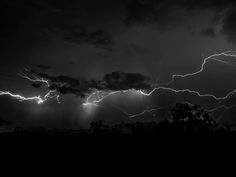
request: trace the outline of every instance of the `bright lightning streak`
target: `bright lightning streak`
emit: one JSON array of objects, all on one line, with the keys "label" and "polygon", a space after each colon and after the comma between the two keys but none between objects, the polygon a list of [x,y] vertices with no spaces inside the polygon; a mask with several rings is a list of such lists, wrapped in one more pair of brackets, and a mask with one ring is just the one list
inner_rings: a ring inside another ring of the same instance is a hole
[{"label": "bright lightning streak", "polygon": [[[60,99],[59,101],[60,95],[57,94],[57,90],[49,90],[43,97],[39,96],[27,97],[25,97],[21,95],[15,94],[10,93],[12,92],[6,91],[0,91],[0,96],[5,95],[11,96],[12,97],[22,102],[23,101],[36,101],[38,105],[39,104],[42,104],[46,102],[47,100],[55,98],[57,99],[57,103],[60,103]],[[26,74],[19,74],[19,76],[32,82],[41,83],[45,84],[48,89],[49,89],[50,85],[49,81],[42,78],[39,78],[34,75],[29,76]]]},{"label": "bright lightning streak", "polygon": [[49,91],[43,98],[40,96],[28,97],[24,97],[20,95],[9,93],[11,92],[5,91],[7,92],[0,91],[0,96],[5,95],[7,95],[12,97],[22,102],[23,101],[31,101],[36,100],[37,104],[41,104],[48,100],[48,99],[52,99],[52,98],[56,97],[58,102],[59,102],[59,96],[57,95],[52,95],[54,91]]},{"label": "bright lightning streak", "polygon": [[[205,67],[205,66],[209,60],[212,60],[226,64],[233,65],[232,62],[228,62],[223,60],[217,59],[216,57],[224,56],[231,57],[235,57],[236,59],[236,51],[235,51],[229,50],[231,51],[221,52],[223,53],[214,54],[204,59],[202,64],[200,70],[197,71],[193,73],[190,73],[182,75],[178,74],[174,74],[171,81],[165,86],[157,86],[160,84],[153,84],[154,89],[147,93],[141,90],[129,89],[131,90],[122,90],[108,93],[106,96],[102,96],[100,91],[97,91],[88,96],[86,102],[82,105],[86,106],[91,105],[97,105],[103,101],[107,98],[115,94],[125,92],[134,91],[142,95],[143,96],[147,96],[147,97],[151,96],[154,92],[161,90],[165,90],[174,92],[175,93],[190,93],[198,95],[200,97],[210,97],[217,101],[221,101],[229,99],[232,96],[236,93],[236,89],[228,93],[226,96],[222,97],[218,97],[212,94],[201,94],[200,92],[193,90],[187,89],[177,90],[169,87],[175,80],[177,78],[184,78],[194,76],[199,74],[203,72]],[[138,117],[145,114],[145,113],[149,113],[160,109],[162,108],[157,108],[153,109],[147,108],[142,112],[137,114],[133,114],[133,115],[128,114],[129,117],[132,118]],[[99,95],[99,99],[92,100],[92,99],[94,95]],[[230,108],[232,107],[222,106],[220,107],[226,108]],[[220,108],[218,107],[213,110]]]},{"label": "bright lightning streak", "polygon": [[236,54],[234,54],[236,51],[234,51],[230,50],[230,51],[223,52],[218,54],[214,54],[204,59],[203,64],[202,62],[201,68],[200,70],[196,72],[183,75],[176,74],[172,76],[172,81],[169,83],[172,83],[175,79],[175,78],[179,77],[183,78],[192,76],[202,73],[204,70],[205,65],[206,65],[209,60],[214,60],[222,63],[229,64],[232,62],[227,62],[223,60],[217,59],[215,58],[218,57],[223,56],[232,57],[236,57]]},{"label": "bright lightning streak", "polygon": [[18,75],[21,76],[21,77],[26,79],[32,82],[37,82],[46,84],[46,85],[49,89],[50,86],[49,81],[42,78],[40,79],[33,75],[31,76],[34,78],[30,78],[29,76],[21,74]]},{"label": "bright lightning streak", "polygon": [[165,87],[161,87],[163,86],[159,87],[158,87],[154,89],[149,93],[146,93],[142,91],[137,91],[141,94],[145,96],[149,96],[148,97],[152,95],[155,92],[160,90],[164,90],[171,91],[175,93],[192,93],[198,95],[200,97],[210,97],[214,99],[219,101],[221,100],[225,100],[229,98],[234,94],[235,94],[236,90],[234,90],[226,95],[227,96],[221,97],[217,97],[212,94],[201,94],[197,91],[195,91],[188,89],[176,90],[171,88]]},{"label": "bright lightning streak", "polygon": [[[122,91],[117,91],[111,92],[106,95],[105,96],[100,93],[102,93],[101,91],[97,91],[88,96],[88,97],[85,103],[83,103],[83,106],[87,106],[92,105],[96,106],[105,99],[113,95],[120,93],[126,93],[132,90],[120,90]],[[97,100],[93,100],[91,103],[91,99],[94,97],[93,96],[99,97],[98,98]]]},{"label": "bright lightning streak", "polygon": [[36,100],[38,104],[42,104],[44,101],[40,96],[30,97],[26,98],[28,97],[24,97],[20,95],[13,94],[7,91],[7,92],[0,91],[0,95],[2,96],[3,95],[7,95],[15,98],[20,101],[27,101]]},{"label": "bright lightning streak", "polygon": [[[173,74],[172,79],[168,84],[160,86],[160,84],[153,84],[153,89],[148,93],[143,92],[145,91],[132,89],[126,90],[121,90],[107,93],[103,94],[105,93],[101,91],[96,91],[89,95],[84,104],[83,102],[83,106],[91,106],[89,105],[99,106],[99,104],[107,98],[113,95],[120,93],[126,93],[131,91],[140,94],[140,95],[149,97],[150,96],[155,92],[157,91],[164,90],[170,91],[176,93],[190,93],[195,94],[200,97],[208,97],[212,98],[217,101],[221,101],[229,99],[232,96],[236,93],[236,89],[228,93],[226,96],[222,97],[218,97],[212,94],[201,94],[200,92],[193,90],[187,89],[177,90],[169,87],[174,82],[176,78],[184,78],[194,76],[199,74],[203,72],[205,67],[205,66],[209,60],[212,60],[226,64],[234,66],[235,65],[233,62],[229,62],[216,58],[221,56],[234,57],[236,58],[236,51],[225,51],[227,52],[217,53],[219,54],[214,54],[204,59],[202,64],[200,70],[193,73],[190,73],[182,75],[178,74]],[[0,96],[3,95],[7,95],[12,97],[20,101],[29,101],[34,100],[39,104],[41,104],[45,102],[49,99],[56,98],[58,103],[60,103],[59,99],[60,95],[57,94],[57,90],[50,90],[50,83],[49,81],[42,78],[38,78],[38,77],[32,74],[30,76],[26,74],[19,74],[22,78],[26,79],[32,82],[41,83],[45,84],[45,85],[49,90],[49,91],[45,96],[41,97],[42,96],[25,97],[20,95],[14,94],[8,91],[0,91]],[[150,113],[154,111],[162,109],[163,108],[151,108],[149,107],[140,113],[136,114],[130,114],[126,113],[127,117],[133,118],[141,116],[145,114],[146,113]],[[228,107],[223,105],[211,110],[212,111],[216,110],[220,108],[224,108],[228,109],[232,106]],[[25,69],[27,73],[29,70]],[[96,97],[96,99],[93,98]]]}]

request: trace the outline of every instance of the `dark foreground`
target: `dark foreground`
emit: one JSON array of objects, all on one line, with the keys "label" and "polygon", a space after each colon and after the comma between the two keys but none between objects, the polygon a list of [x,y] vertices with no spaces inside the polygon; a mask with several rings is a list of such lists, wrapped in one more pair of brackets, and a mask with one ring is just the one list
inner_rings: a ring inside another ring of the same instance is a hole
[{"label": "dark foreground", "polygon": [[83,149],[84,148],[98,149],[99,147],[108,146],[114,147],[118,146],[124,148],[128,145],[136,145],[140,146],[158,145],[159,147],[164,146],[171,144],[175,146],[180,146],[184,144],[193,144],[202,143],[212,145],[210,144],[227,143],[233,143],[236,139],[236,132],[232,131],[208,132],[167,132],[159,132],[159,134],[94,134],[78,133],[67,131],[63,132],[39,133],[26,132],[22,132],[0,133],[0,139],[1,145],[15,145],[19,146],[23,145],[48,147],[53,146],[65,147],[73,145],[78,146]]},{"label": "dark foreground", "polygon": [[[51,169],[51,165],[60,165],[63,170],[66,165],[74,164],[74,169],[82,170],[86,168],[91,169],[84,172],[88,173],[96,167],[101,170],[113,168],[115,174],[122,169],[130,169],[131,166],[135,166],[135,171],[142,169],[145,165],[154,170],[161,169],[158,164],[167,167],[171,165],[177,165],[184,166],[188,165],[192,166],[190,162],[196,162],[200,159],[201,167],[204,162],[208,167],[208,160],[217,159],[221,156],[224,157],[231,157],[236,148],[234,144],[236,137],[236,132],[224,131],[211,133],[213,132],[190,133],[184,132],[159,132],[159,134],[90,134],[78,132],[73,132],[67,131],[63,132],[39,133],[25,132],[6,133],[0,134],[1,154],[2,159],[10,160],[10,164],[14,163],[18,166],[20,164],[25,166],[25,161],[30,165],[35,166],[35,161],[40,164],[40,169],[47,163]],[[58,171],[57,167],[55,170]]]}]

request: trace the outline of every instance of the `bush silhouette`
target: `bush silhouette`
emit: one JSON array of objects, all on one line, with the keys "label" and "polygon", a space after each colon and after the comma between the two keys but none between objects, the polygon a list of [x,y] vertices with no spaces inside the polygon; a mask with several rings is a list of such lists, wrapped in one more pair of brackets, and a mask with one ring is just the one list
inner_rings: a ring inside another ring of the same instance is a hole
[{"label": "bush silhouette", "polygon": [[193,105],[186,103],[183,104],[179,103],[180,104],[176,104],[175,108],[171,111],[171,113],[173,120],[172,124],[173,124],[175,129],[182,131],[197,132],[206,132],[219,130],[219,127],[217,123],[209,116],[208,112],[204,110],[201,106],[197,105]]}]

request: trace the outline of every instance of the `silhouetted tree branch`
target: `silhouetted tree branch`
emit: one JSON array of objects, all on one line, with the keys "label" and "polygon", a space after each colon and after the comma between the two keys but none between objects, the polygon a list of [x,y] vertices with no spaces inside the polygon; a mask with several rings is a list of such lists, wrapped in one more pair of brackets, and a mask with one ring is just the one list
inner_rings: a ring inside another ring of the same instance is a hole
[{"label": "silhouetted tree branch", "polygon": [[171,113],[173,120],[172,124],[173,124],[176,130],[192,132],[206,132],[219,130],[219,126],[210,116],[207,111],[203,110],[205,109],[198,105],[191,105],[187,103],[181,104],[182,103],[178,103],[175,107],[171,112]]}]

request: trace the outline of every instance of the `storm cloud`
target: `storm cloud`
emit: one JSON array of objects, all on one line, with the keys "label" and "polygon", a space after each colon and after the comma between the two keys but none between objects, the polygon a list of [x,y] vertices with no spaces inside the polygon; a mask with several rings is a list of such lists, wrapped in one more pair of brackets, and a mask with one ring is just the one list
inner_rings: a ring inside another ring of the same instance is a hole
[{"label": "storm cloud", "polygon": [[236,7],[233,8],[227,11],[226,15],[223,21],[223,25],[222,32],[226,37],[229,42],[236,44],[236,10],[235,12],[236,8]]},{"label": "storm cloud", "polygon": [[[56,90],[61,94],[65,95],[66,94],[72,94],[78,96],[82,98],[86,97],[86,95],[91,94],[91,93],[96,90],[109,91],[130,90],[128,89],[145,90],[149,90],[151,89],[150,78],[138,73],[111,72],[113,73],[107,74],[106,74],[102,80],[92,80],[78,79],[67,76],[60,75],[58,76],[52,76],[47,74],[41,73],[36,74],[35,72],[34,72],[38,77],[43,78],[49,80],[51,84],[49,88],[51,90]],[[40,88],[42,86],[41,83],[33,83],[32,86],[36,88]]]},{"label": "storm cloud", "polygon": [[216,34],[214,28],[206,28],[208,29],[204,29],[199,33],[203,36],[212,38],[216,37]]},{"label": "storm cloud", "polygon": [[[53,127],[59,124],[64,127],[69,117],[74,117],[76,121],[69,125],[75,125],[79,117],[85,117],[85,111],[81,103],[92,93],[97,90],[106,93],[114,91],[131,89],[151,91],[151,84],[164,84],[169,82],[174,74],[184,74],[196,72],[200,69],[204,57],[230,49],[235,50],[236,39],[235,14],[235,2],[231,0],[104,0],[20,0],[1,0],[0,5],[0,18],[1,22],[0,35],[1,57],[0,90],[28,97],[40,95],[42,97],[50,90],[57,90],[61,97],[63,104],[58,105],[53,98],[41,105],[37,105],[33,102],[19,102],[6,96],[1,97],[2,104],[1,111],[6,113],[1,115],[3,118],[13,117],[14,121],[22,120],[22,124],[27,125],[22,118],[27,117],[35,125],[35,118],[38,117],[38,124],[44,116],[46,125],[51,117]],[[187,89],[196,90],[203,94],[213,93],[217,96],[223,96],[234,88],[234,63],[225,64],[214,61],[208,61],[202,74],[183,79],[179,78],[172,87],[176,89]],[[215,101],[203,99],[191,94],[183,93],[179,94],[166,90],[160,90],[146,99],[140,99],[141,96],[123,93],[106,100],[103,105],[108,107],[113,104],[130,113],[138,113],[148,106],[162,105],[186,100],[194,104],[198,103],[209,108],[210,101],[215,105]],[[19,68],[33,68],[30,74],[46,79],[51,83],[49,89],[45,83],[32,82],[17,75]],[[118,111],[111,108],[110,114],[102,117],[110,120]],[[231,60],[231,57],[222,57],[218,59]],[[143,118],[150,118],[151,114],[145,114]],[[96,99],[101,95],[95,95],[92,99]],[[104,108],[98,111],[104,112]]]},{"label": "storm cloud", "polygon": [[[154,25],[155,28],[162,31],[171,30],[178,26],[183,25],[182,21],[184,20],[184,16],[189,15],[190,17],[193,15],[192,11],[194,10],[198,12],[209,11],[213,11],[215,14],[215,19],[218,17],[223,18],[223,33],[227,36],[230,41],[234,40],[232,34],[235,28],[234,24],[235,20],[235,5],[236,5],[235,1],[229,0],[224,1],[220,0],[217,1],[213,0],[179,0],[175,1],[171,0],[163,1],[165,0],[131,0],[127,6],[127,14],[125,22],[128,26],[139,25]],[[207,37],[211,37],[215,35],[211,27],[207,29],[203,30],[201,34]],[[224,18],[224,15],[219,16],[222,12],[223,11],[229,9]]]},{"label": "storm cloud", "polygon": [[[52,37],[58,37],[68,42],[80,45],[85,44],[90,44],[95,47],[110,50],[113,43],[111,35],[103,29],[98,28],[93,30],[89,29],[86,29],[85,24],[78,22],[81,20],[81,16],[84,16],[84,9],[88,7],[91,12],[96,4],[82,1],[71,1],[71,3],[67,1],[55,1],[33,0],[24,0],[20,2],[12,0],[8,1],[1,1],[1,21],[2,25],[1,32],[2,37],[10,36],[12,38],[20,33],[22,33],[24,28],[32,28],[37,29],[37,33],[41,35]],[[24,34],[24,36],[29,36],[28,34]],[[30,26],[26,25],[30,24]]]},{"label": "storm cloud", "polygon": [[59,26],[56,28],[60,31],[59,32],[63,38],[65,40],[68,42],[78,44],[90,44],[98,48],[100,48],[110,50],[112,49],[113,43],[112,39],[109,33],[103,30],[98,30],[91,32],[86,31],[83,27],[75,25],[66,25],[64,24],[63,26]]}]

